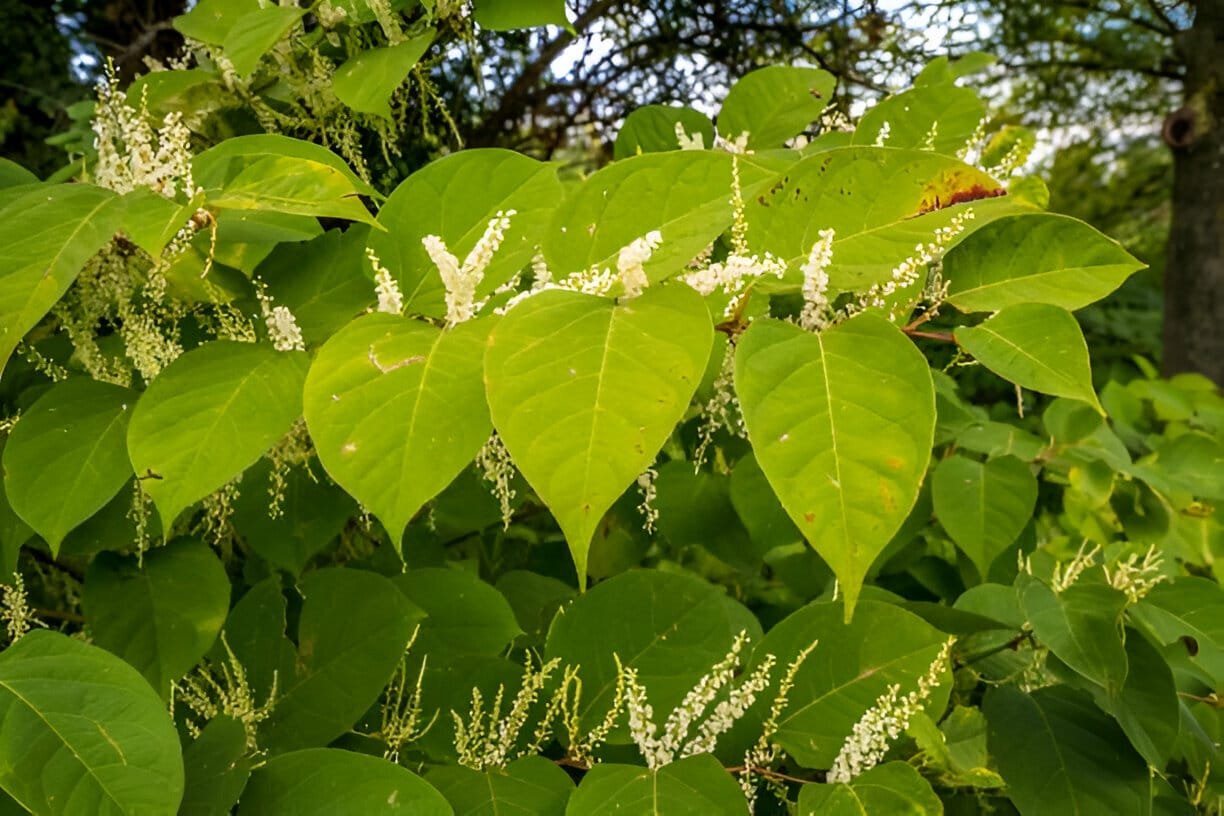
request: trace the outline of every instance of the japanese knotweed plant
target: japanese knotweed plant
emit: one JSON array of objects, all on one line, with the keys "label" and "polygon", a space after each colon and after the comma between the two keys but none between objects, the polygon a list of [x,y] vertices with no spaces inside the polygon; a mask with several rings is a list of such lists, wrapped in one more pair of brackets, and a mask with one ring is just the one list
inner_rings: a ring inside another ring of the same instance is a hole
[{"label": "japanese knotweed plant", "polygon": [[[1201,378],[1158,379],[1141,360],[1125,378],[1095,381],[1074,311],[1108,295],[1141,265],[1089,224],[1047,212],[1042,182],[1019,174],[1034,138],[1018,128],[992,129],[984,104],[961,82],[978,60],[938,61],[852,126],[826,106],[835,80],[820,70],[777,65],[748,74],[730,90],[715,123],[690,108],[650,106],[627,116],[609,166],[563,182],[558,165],[503,150],[457,151],[414,172],[384,199],[369,182],[370,128],[399,143],[411,109],[444,109],[421,85],[430,44],[486,27],[564,23],[561,2],[322,2],[311,5],[201,0],[178,25],[193,40],[190,61],[99,92],[93,148],[74,183],[47,183],[0,161],[0,428],[3,434],[0,552],[5,649],[0,654],[0,782],[8,807],[40,814],[631,813],[940,813],[948,809],[1041,814],[1218,811],[1224,602],[1220,587],[1224,398]],[[263,131],[215,140],[216,96],[247,111]],[[1001,382],[1006,401],[979,404]]]}]

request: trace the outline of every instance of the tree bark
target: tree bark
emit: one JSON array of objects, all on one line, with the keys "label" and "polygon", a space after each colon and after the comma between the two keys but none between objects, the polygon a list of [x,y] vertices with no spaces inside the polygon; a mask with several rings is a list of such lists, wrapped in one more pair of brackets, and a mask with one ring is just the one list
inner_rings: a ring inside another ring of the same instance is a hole
[{"label": "tree bark", "polygon": [[1164,284],[1163,369],[1166,376],[1188,371],[1200,372],[1224,388],[1224,0],[1196,0],[1194,25],[1183,34],[1179,46],[1186,65],[1184,106],[1166,118],[1163,135],[1173,154],[1174,172],[1171,221]]}]

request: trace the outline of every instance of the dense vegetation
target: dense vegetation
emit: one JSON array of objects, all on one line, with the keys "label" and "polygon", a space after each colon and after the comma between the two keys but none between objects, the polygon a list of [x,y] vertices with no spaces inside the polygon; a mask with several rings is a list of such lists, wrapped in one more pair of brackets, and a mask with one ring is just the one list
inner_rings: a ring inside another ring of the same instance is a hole
[{"label": "dense vegetation", "polygon": [[1144,265],[1087,222],[1050,212],[1047,184],[1021,172],[1036,136],[1018,125],[995,125],[972,83],[989,58],[939,59],[853,123],[835,108],[836,79],[823,69],[774,65],[744,74],[729,90],[714,121],[690,107],[646,105],[624,119],[609,164],[587,175],[501,148],[451,151],[386,188],[413,157],[437,151],[450,108],[428,72],[476,32],[566,24],[556,0],[404,3],[332,0],[311,7],[203,0],[175,24],[190,40],[187,55],[124,86],[113,76],[66,143],[77,160],[50,181],[0,159],[1,572],[6,633],[0,671],[0,812],[48,814],[721,814],[1124,814],[1220,812],[1224,600],[1216,558],[1224,542],[1224,396],[1199,374],[1164,379],[1141,357],[1094,371],[1077,313],[1113,293]]}]

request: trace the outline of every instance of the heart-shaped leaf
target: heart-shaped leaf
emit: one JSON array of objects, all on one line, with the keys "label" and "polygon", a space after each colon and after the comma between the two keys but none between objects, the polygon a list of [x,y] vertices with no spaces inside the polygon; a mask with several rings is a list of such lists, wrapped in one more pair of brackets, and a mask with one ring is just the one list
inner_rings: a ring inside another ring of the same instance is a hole
[{"label": "heart-shaped leaf", "polygon": [[333,77],[333,89],[337,97],[346,105],[356,111],[373,114],[391,119],[390,100],[397,88],[402,84],[433,41],[434,33],[432,29],[423,34],[392,46],[367,49],[359,52],[337,69]]},{"label": "heart-shaped leaf", "polygon": [[791,518],[836,574],[846,598],[846,615],[851,615],[866,573],[901,525],[916,500],[930,455],[935,425],[934,385],[925,358],[897,328],[875,315],[862,314],[818,335],[778,320],[759,320],[740,338],[735,359],[735,385],[757,461]]},{"label": "heart-shaped leaf", "polygon": [[704,372],[714,337],[707,305],[696,292],[686,286],[665,286],[623,303],[575,292],[548,290],[517,304],[491,333],[485,364],[488,400],[494,424],[522,474],[553,513],[566,536],[581,583],[585,582],[588,550],[596,525],[618,497],[652,461],[686,410]]},{"label": "heart-shaped leaf", "polygon": [[970,558],[983,581],[987,578],[991,564],[1019,535],[1031,517],[1037,500],[1038,483],[1029,465],[1011,456],[1004,456],[982,463],[956,454],[940,462],[932,476],[932,499],[936,515],[957,546]]},{"label": "heart-shaped leaf", "polygon": [[728,92],[717,121],[719,132],[724,138],[734,141],[743,134],[748,134],[747,147],[754,149],[780,148],[786,140],[803,132],[818,118],[831,99],[836,83],[834,76],[820,69],[777,65],[757,69],[740,78]]},{"label": "heart-shaped leaf", "polygon": [[600,763],[587,772],[571,799],[566,812],[575,816],[610,816],[623,813],[652,814],[671,816],[741,816],[746,812],[744,796],[732,775],[710,754],[698,754],[653,770],[638,766]]}]

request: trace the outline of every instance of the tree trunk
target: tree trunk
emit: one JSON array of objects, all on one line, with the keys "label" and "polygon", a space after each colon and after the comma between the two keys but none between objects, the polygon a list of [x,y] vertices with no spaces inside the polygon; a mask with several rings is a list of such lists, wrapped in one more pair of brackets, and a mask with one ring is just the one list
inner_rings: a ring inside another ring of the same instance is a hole
[{"label": "tree trunk", "polygon": [[1185,61],[1185,105],[1166,119],[1163,136],[1174,156],[1174,179],[1171,220],[1164,285],[1163,368],[1166,375],[1197,370],[1224,388],[1224,0],[1197,0],[1194,24],[1178,43]]}]

